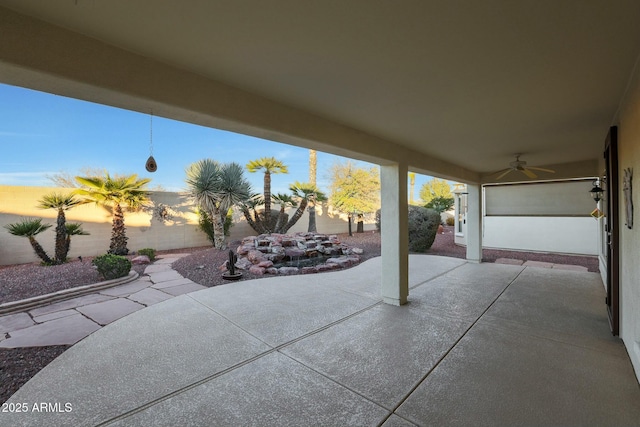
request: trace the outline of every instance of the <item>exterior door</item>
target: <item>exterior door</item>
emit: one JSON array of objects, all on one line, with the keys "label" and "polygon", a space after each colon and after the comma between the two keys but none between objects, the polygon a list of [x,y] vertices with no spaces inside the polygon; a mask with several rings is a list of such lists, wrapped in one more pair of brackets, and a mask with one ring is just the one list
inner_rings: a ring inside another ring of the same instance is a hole
[{"label": "exterior door", "polygon": [[607,294],[606,301],[610,324],[613,335],[619,335],[619,213],[618,194],[619,194],[618,165],[617,127],[611,127],[606,140],[604,156],[606,168],[605,171],[606,175],[605,196],[604,204],[606,223],[605,229],[607,246],[606,247],[607,283],[606,282]]}]

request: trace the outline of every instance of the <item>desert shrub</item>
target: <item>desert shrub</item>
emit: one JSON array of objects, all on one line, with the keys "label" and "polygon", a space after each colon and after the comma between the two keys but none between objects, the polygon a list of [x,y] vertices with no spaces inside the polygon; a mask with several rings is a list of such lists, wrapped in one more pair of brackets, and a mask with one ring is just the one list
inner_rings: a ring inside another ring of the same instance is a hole
[{"label": "desert shrub", "polygon": [[[436,236],[441,220],[440,214],[434,210],[418,206],[409,205],[408,208],[409,248],[410,252],[424,252],[431,247]],[[380,210],[376,210],[376,226],[379,231],[381,226],[380,217]]]},{"label": "desert shrub", "polygon": [[[206,234],[209,241],[213,244],[216,244],[214,239],[215,235],[212,218],[206,211],[198,209],[197,212],[199,220],[199,228]],[[229,208],[223,222],[224,232],[225,236],[229,236],[230,229],[233,225],[233,210]]]},{"label": "desert shrub", "polygon": [[453,217],[447,217],[446,222],[447,225],[450,226],[454,226],[455,222],[455,218]]},{"label": "desert shrub", "polygon": [[104,279],[109,280],[114,279],[128,275],[131,269],[131,264],[130,260],[122,256],[110,254],[104,254],[93,259],[92,264],[96,266],[97,270]]},{"label": "desert shrub", "polygon": [[144,249],[140,249],[138,252],[139,255],[146,255],[149,259],[150,261],[154,261],[155,259],[155,250],[151,248],[142,248]]},{"label": "desert shrub", "polygon": [[434,242],[441,219],[440,215],[436,210],[425,208],[418,206],[409,206],[409,218],[408,222],[409,234],[409,250],[412,252],[424,252],[430,248]]}]

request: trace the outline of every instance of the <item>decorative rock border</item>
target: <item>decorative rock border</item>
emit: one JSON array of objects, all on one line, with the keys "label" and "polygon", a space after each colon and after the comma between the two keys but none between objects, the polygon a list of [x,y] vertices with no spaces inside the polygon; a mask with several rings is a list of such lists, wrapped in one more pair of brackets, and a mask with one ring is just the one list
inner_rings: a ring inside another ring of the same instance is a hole
[{"label": "decorative rock border", "polygon": [[[353,266],[360,262],[359,254],[364,252],[359,248],[350,248],[339,241],[336,235],[329,235],[314,233],[298,233],[291,235],[273,233],[247,237],[242,240],[241,244],[237,249],[238,260],[235,265],[238,268],[257,275],[272,274],[290,275],[300,273],[304,274],[315,273]],[[312,266],[300,267],[286,266],[276,267],[280,263],[289,261],[313,259],[319,256],[328,257],[325,262]],[[226,264],[220,268],[226,270]]]},{"label": "decorative rock border", "polygon": [[119,278],[62,290],[55,292],[21,300],[0,304],[0,315],[6,315],[29,310],[56,302],[95,292],[134,281],[140,276],[135,270],[131,270],[127,276]]}]

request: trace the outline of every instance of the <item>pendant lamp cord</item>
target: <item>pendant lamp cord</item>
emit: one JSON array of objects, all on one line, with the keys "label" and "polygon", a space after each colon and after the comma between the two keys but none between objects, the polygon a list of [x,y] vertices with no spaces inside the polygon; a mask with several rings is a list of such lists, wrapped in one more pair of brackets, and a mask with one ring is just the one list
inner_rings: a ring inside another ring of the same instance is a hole
[{"label": "pendant lamp cord", "polygon": [[153,113],[151,110],[150,117],[150,144],[149,148],[151,157],[153,154]]}]

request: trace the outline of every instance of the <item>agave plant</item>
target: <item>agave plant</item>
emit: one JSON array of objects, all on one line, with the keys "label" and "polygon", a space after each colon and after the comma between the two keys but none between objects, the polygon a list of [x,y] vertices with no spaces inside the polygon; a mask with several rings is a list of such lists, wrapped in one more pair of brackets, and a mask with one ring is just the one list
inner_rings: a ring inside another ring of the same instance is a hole
[{"label": "agave plant", "polygon": [[35,238],[35,236],[51,227],[51,224],[42,224],[42,219],[26,218],[17,223],[9,224],[4,226],[10,234],[17,236],[29,238],[28,239],[37,256],[46,264],[54,264],[53,260],[49,257],[45,251]]}]

